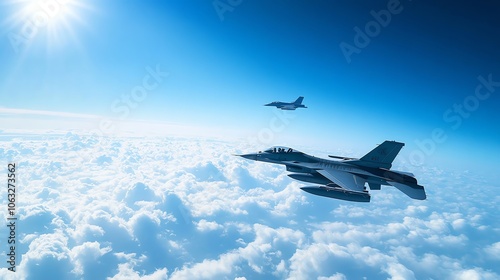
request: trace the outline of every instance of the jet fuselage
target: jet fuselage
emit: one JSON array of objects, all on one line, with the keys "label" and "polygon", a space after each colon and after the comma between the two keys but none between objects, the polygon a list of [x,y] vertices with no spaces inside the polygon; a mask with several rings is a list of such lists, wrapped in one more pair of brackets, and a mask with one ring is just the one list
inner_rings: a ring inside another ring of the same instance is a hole
[{"label": "jet fuselage", "polygon": [[[391,185],[396,187],[414,199],[425,199],[425,194],[423,187],[419,186],[416,179],[409,173],[397,171],[393,171],[383,167],[373,167],[373,162],[352,158],[335,157],[343,160],[332,160],[320,158],[303,153],[287,147],[275,147],[255,153],[240,155],[242,157],[253,160],[277,164],[285,165],[287,171],[293,173],[287,175],[294,179],[305,182],[324,185],[324,187],[304,187],[303,190],[314,194],[352,201],[359,201],[368,202],[370,197],[364,185],[366,182],[372,190],[380,190],[382,185]],[[351,178],[350,182],[358,185],[357,191],[350,190],[338,185],[342,182],[342,176],[336,179],[328,175],[324,170],[339,174],[350,174]],[[386,154],[385,150],[380,152],[382,155]],[[352,181],[352,176],[358,180]]]},{"label": "jet fuselage", "polygon": [[[284,152],[271,152],[267,151],[249,154],[241,155],[242,157],[253,160],[277,164],[286,165],[288,171],[295,173],[287,175],[295,179],[306,182],[322,184],[329,181],[315,171],[317,169],[330,168],[358,175],[366,179],[370,183],[388,185],[387,180],[403,183],[411,183],[415,184],[418,182],[415,178],[399,172],[384,169],[365,167],[360,167],[355,165],[349,164],[349,160],[343,161],[330,160],[316,157],[292,150],[288,152],[289,148],[285,148]],[[307,173],[307,175],[296,173]]]}]

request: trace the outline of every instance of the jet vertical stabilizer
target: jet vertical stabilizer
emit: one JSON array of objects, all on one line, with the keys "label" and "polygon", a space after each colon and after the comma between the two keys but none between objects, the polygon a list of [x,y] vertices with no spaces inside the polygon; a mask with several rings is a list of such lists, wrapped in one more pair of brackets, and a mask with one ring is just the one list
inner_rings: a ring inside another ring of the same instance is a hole
[{"label": "jet vertical stabilizer", "polygon": [[371,151],[364,156],[357,160],[349,161],[349,163],[361,166],[378,168],[382,168],[391,169],[393,161],[400,151],[405,144],[400,142],[392,141],[385,141],[379,145]]},{"label": "jet vertical stabilizer", "polygon": [[301,190],[319,196],[355,202],[370,202],[371,196],[365,184],[369,185],[370,191],[381,190],[381,186],[393,186],[412,199],[425,200],[426,196],[424,187],[418,184],[417,180],[412,173],[394,170],[390,170],[391,164],[405,143],[390,141],[385,141],[360,159],[335,156],[329,156],[340,160],[331,160],[312,156],[288,147],[276,146],[255,153],[238,155],[244,158],[268,163],[279,164],[286,166],[286,170],[294,173],[288,174],[290,178],[319,185],[302,187]]}]

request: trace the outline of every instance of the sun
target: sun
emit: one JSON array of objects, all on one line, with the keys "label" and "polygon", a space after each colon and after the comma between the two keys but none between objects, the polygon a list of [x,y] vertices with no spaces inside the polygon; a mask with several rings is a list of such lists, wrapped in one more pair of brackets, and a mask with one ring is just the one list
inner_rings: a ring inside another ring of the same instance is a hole
[{"label": "sun", "polygon": [[56,47],[61,45],[65,45],[71,40],[77,40],[75,29],[79,25],[86,25],[82,16],[83,12],[91,7],[87,4],[82,3],[82,0],[13,0],[10,2],[16,6],[15,12],[7,19],[11,28],[9,36],[13,48],[22,44],[30,45],[36,40],[45,40],[48,47]]}]

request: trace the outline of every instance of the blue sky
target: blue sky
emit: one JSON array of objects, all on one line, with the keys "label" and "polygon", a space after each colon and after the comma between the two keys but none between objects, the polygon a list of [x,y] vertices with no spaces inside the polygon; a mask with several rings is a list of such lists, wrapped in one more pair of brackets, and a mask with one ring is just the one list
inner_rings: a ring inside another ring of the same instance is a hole
[{"label": "blue sky", "polygon": [[[497,6],[491,2],[474,3],[432,4],[419,1],[269,1],[242,1],[224,11],[212,1],[123,1],[105,1],[71,1],[57,8],[51,6],[46,14],[53,13],[48,23],[38,27],[32,39],[16,45],[11,38],[22,35],[24,24],[46,10],[34,1],[8,1],[2,4],[0,14],[4,20],[0,45],[0,91],[3,107],[97,115],[105,117],[166,122],[188,126],[221,129],[228,135],[247,137],[265,129],[276,115],[273,109],[261,105],[276,100],[291,101],[302,94],[309,109],[296,111],[293,120],[273,138],[276,144],[315,146],[325,149],[350,148],[363,153],[387,138],[408,143],[401,155],[409,158],[413,150],[425,151],[416,144],[431,139],[435,128],[442,129],[448,138],[430,153],[425,154],[425,163],[468,169],[482,169],[485,162],[498,165],[498,159],[492,156],[500,153],[499,106],[498,87],[494,86],[485,100],[473,99],[480,77],[500,82]],[[134,108],[122,102],[137,86],[141,86],[148,69],[170,73],[150,82],[155,85]],[[365,32],[370,25],[374,28],[368,42],[347,58],[340,47],[342,43],[356,47],[356,27]],[[385,15],[389,4],[392,12],[387,24],[377,25],[373,14]],[[464,116],[449,110],[466,101],[470,102]]]},{"label": "blue sky", "polygon": [[[181,279],[354,279],[498,279],[500,254],[498,194],[500,75],[499,6],[487,1],[476,3],[431,4],[420,1],[204,1],[105,1],[51,0],[29,1],[7,0],[0,3],[0,158],[18,164],[17,274],[0,267],[1,279]],[[303,184],[288,177],[282,166],[250,161],[231,155],[284,144],[315,155],[361,156],[386,139],[406,142],[393,168],[414,173],[429,197],[423,201],[410,199],[393,187],[372,192],[372,202],[360,204],[314,196],[300,190]],[[286,112],[261,105],[277,100],[294,101],[301,94],[308,109]],[[114,127],[104,137],[90,133]],[[0,195],[0,205],[7,205],[6,193]],[[7,236],[7,227],[2,226],[0,236]],[[3,243],[0,254],[5,256],[8,249]],[[0,220],[6,220],[7,213],[0,210]],[[346,46],[355,53],[345,56]]]}]

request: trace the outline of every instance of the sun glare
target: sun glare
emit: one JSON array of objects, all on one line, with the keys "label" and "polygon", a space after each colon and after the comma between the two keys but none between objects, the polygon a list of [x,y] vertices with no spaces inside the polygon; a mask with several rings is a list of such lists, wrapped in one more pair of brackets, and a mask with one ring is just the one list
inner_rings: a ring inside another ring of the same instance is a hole
[{"label": "sun glare", "polygon": [[69,42],[68,40],[78,41],[76,36],[75,29],[78,25],[85,25],[82,15],[85,10],[90,8],[87,4],[83,4],[81,0],[20,0],[10,2],[15,5],[16,12],[7,20],[12,29],[9,35],[11,43],[15,49],[19,49],[23,44],[30,45],[36,39],[40,39],[44,40],[49,48],[65,45]]}]

